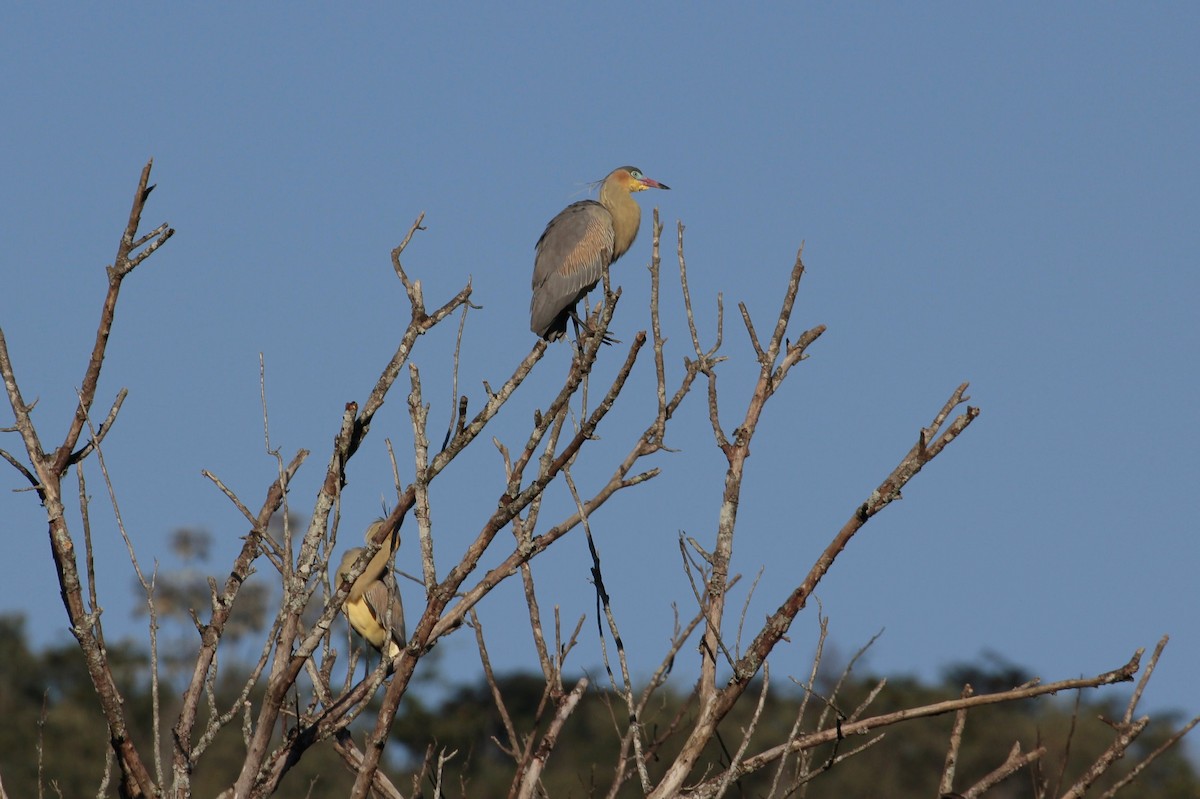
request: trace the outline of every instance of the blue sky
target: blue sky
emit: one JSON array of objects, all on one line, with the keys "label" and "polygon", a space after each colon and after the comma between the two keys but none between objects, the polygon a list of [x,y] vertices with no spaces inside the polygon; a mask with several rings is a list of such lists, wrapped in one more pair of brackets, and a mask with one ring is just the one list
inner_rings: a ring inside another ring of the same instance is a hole
[{"label": "blue sky", "polygon": [[[1151,707],[1200,711],[1193,680],[1200,663],[1195,581],[1200,554],[1194,505],[1200,432],[1196,258],[1200,207],[1200,12],[1194,5],[809,5],[717,11],[612,3],[589,7],[316,7],[10,7],[0,34],[5,258],[0,323],[45,439],[57,443],[66,428],[98,316],[104,281],[142,164],[154,156],[156,189],[145,222],[170,221],[177,236],[126,284],[96,407],[127,386],[131,393],[105,451],[124,518],[143,559],[175,567],[164,538],[176,526],[205,526],[217,540],[214,570],[222,575],[246,525],[199,471],[209,468],[256,508],[276,468],[263,449],[257,358],[265,355],[273,444],[314,452],[290,498],[299,513],[310,504],[345,402],[364,399],[399,339],[409,309],[387,256],[420,211],[427,221],[404,260],[432,305],[474,280],[460,382],[478,408],[481,379],[497,385],[532,344],[526,319],[533,244],[547,220],[617,164],[634,163],[673,189],[639,196],[672,227],[683,220],[696,313],[711,341],[718,291],[727,303],[722,405],[731,428],[753,377],[752,352],[731,311],[743,300],[762,327],[772,315],[800,242],[808,267],[794,324],[830,327],[765,414],[748,468],[733,566],[748,579],[764,571],[749,608],[750,624],[775,608],[845,519],[891,469],[956,385],[967,379],[981,419],[853,542],[818,590],[838,649],[846,655],[885,627],[868,661],[872,670],[926,674],[990,648],[1050,681],[1114,668],[1166,632],[1173,638],[1146,699]],[[683,409],[668,442],[682,452],[655,456],[664,476],[602,511],[593,521],[635,674],[649,674],[670,635],[671,602],[691,607],[676,543],[680,531],[711,542],[724,472],[698,394]],[[0,562],[0,609],[25,611],[39,643],[69,639],[39,507],[8,469],[0,506],[10,556]],[[432,511],[443,570],[476,531],[501,490],[499,457],[485,443],[441,479]],[[400,384],[351,469],[343,512],[354,538],[392,491],[384,437],[405,457],[411,434]],[[92,464],[100,591],[109,633],[137,635],[128,563]],[[558,603],[566,620],[594,612],[586,547],[574,537],[535,569],[546,607]],[[647,361],[578,478],[594,491],[646,423]],[[517,591],[502,590],[480,610],[499,668],[536,665]],[[554,349],[491,431],[512,449],[567,367],[568,349]],[[649,224],[613,274],[625,292],[613,329],[625,341],[646,325]],[[417,356],[438,431],[448,417],[450,328],[421,341]],[[817,623],[812,610],[799,619],[773,673],[805,674]],[[687,354],[676,285],[667,280],[668,365]],[[472,640],[461,634],[441,646],[450,677],[476,674]],[[575,667],[597,667],[595,634],[586,634]],[[548,500],[544,523],[569,509],[561,492]],[[400,565],[420,571],[411,539]]]}]

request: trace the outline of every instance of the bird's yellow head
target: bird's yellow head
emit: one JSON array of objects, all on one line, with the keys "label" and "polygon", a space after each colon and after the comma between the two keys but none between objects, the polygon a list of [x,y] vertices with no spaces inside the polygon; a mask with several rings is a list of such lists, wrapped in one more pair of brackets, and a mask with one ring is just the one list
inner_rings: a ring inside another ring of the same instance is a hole
[{"label": "bird's yellow head", "polygon": [[348,578],[351,568],[362,551],[363,547],[356,547],[349,550],[344,554],[336,571],[336,575],[337,585],[334,585],[334,589]]},{"label": "bird's yellow head", "polygon": [[605,179],[604,184],[612,182],[625,191],[631,193],[643,191],[650,188],[669,190],[670,187],[644,175],[639,168],[631,166],[623,166],[612,171]]}]

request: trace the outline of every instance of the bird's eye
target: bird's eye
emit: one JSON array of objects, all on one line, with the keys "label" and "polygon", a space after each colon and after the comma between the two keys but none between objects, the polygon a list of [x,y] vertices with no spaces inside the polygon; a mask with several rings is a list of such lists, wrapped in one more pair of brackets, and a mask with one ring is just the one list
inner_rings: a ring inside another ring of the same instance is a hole
[{"label": "bird's eye", "polygon": [[630,170],[630,173],[633,178],[638,179],[642,178],[642,175],[639,170],[633,169],[635,170]]}]

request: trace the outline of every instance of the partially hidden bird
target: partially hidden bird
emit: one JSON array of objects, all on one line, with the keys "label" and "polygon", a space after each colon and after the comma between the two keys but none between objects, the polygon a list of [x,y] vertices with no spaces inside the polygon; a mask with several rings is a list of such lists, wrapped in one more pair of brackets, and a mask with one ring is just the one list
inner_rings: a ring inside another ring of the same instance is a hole
[{"label": "partially hidden bird", "polygon": [[[398,590],[390,590],[384,579],[391,565],[391,561],[399,542],[398,531],[390,537],[368,563],[364,571],[353,583],[342,609],[353,629],[390,660],[398,656],[406,640],[404,611]],[[336,571],[337,586],[347,580],[353,565],[364,549],[356,546],[345,553]],[[369,544],[385,519],[377,519],[366,529],[365,538]]]},{"label": "partially hidden bird", "polygon": [[641,210],[631,194],[653,188],[668,190],[668,186],[645,176],[637,167],[623,166],[611,171],[602,182],[598,200],[584,200],[569,205],[551,220],[537,242],[532,284],[531,330],[546,341],[554,341],[565,336],[568,318],[574,322],[577,334],[580,327],[588,329],[576,311],[576,305],[602,279],[605,269],[623,255],[635,240],[640,224]]}]

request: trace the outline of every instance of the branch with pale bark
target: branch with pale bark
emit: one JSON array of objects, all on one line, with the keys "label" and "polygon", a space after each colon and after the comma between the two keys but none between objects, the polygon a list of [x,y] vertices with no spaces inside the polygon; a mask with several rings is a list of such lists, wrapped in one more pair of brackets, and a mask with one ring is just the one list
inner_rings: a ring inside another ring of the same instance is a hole
[{"label": "branch with pale bark", "polygon": [[[124,797],[158,796],[159,791],[132,736],[123,698],[115,683],[103,641],[100,607],[85,605],[83,582],[78,571],[76,543],[66,523],[62,481],[68,469],[92,453],[98,440],[114,426],[124,393],[119,394],[103,425],[98,428],[92,440],[79,448],[79,442],[94,403],[101,371],[114,321],[118,297],[125,279],[172,237],[174,231],[165,222],[139,237],[142,214],[154,186],[149,183],[152,166],[151,161],[143,168],[113,263],[106,268],[108,284],[91,353],[81,381],[77,404],[63,441],[52,450],[45,449],[32,416],[33,405],[25,403],[3,333],[0,329],[0,372],[28,462],[19,470],[31,482],[46,512],[50,542],[63,601],[72,633],[78,642],[109,731],[111,744],[120,772],[119,790]],[[14,465],[19,459],[5,452],[4,458]]]}]

